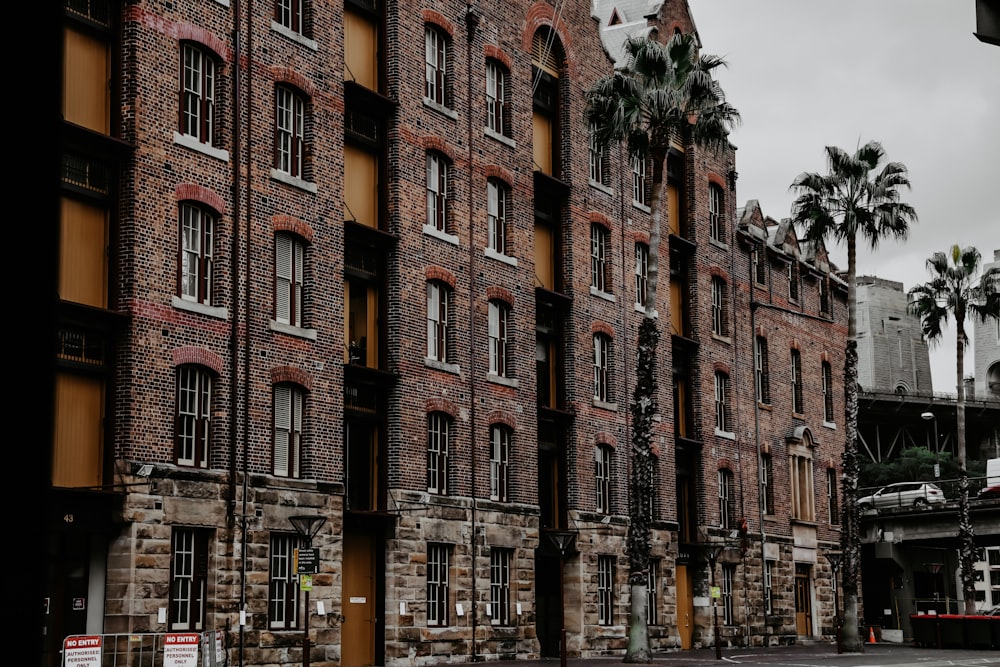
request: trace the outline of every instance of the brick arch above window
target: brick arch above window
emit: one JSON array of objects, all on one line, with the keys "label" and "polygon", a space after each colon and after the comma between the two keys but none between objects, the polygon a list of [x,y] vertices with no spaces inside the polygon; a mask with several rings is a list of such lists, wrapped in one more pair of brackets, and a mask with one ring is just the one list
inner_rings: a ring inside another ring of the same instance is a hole
[{"label": "brick arch above window", "polygon": [[637,231],[633,233],[633,238],[635,243],[641,243],[649,246],[649,233],[641,231]]},{"label": "brick arch above window", "polygon": [[595,433],[593,441],[595,446],[605,446],[609,447],[613,450],[617,450],[618,446],[617,440],[613,434],[605,431],[600,431]]},{"label": "brick arch above window", "polygon": [[819,442],[815,440],[811,428],[804,424],[796,424],[785,438],[787,444],[798,444],[813,447],[818,446]]},{"label": "brick arch above window", "polygon": [[310,392],[312,388],[312,378],[310,374],[297,367],[285,365],[271,368],[270,372],[272,384],[284,384],[289,383],[298,385]]},{"label": "brick arch above window", "polygon": [[820,354],[820,358],[821,362],[823,362],[831,364],[831,370],[832,368],[832,358],[829,352],[824,350]]},{"label": "brick arch above window", "polygon": [[610,231],[613,226],[613,222],[610,217],[602,213],[595,211],[590,211],[588,215],[589,222],[593,224],[598,224]]},{"label": "brick arch above window", "polygon": [[224,40],[202,27],[188,23],[177,23],[173,35],[178,41],[189,41],[197,43],[212,51],[219,59],[226,63],[232,62],[232,51]]},{"label": "brick arch above window", "polygon": [[430,413],[440,412],[449,415],[452,419],[456,418],[459,413],[457,406],[452,402],[440,397],[428,398],[425,403],[425,412]]},{"label": "brick arch above window", "polygon": [[802,349],[801,343],[796,339],[793,338],[790,342],[789,345],[790,350],[795,350],[801,353]]},{"label": "brick arch above window", "polygon": [[314,85],[300,73],[289,67],[271,67],[270,70],[272,79],[277,83],[281,83],[293,86],[298,89],[305,95],[310,98],[315,96],[316,90]]},{"label": "brick arch above window", "polygon": [[730,367],[726,363],[719,361],[713,362],[713,372],[720,372],[726,374],[727,376],[731,374]]},{"label": "brick arch above window", "polygon": [[450,162],[454,161],[455,152],[442,137],[435,136],[425,136],[420,141],[424,149],[428,151],[434,151],[440,153]]},{"label": "brick arch above window", "polygon": [[432,9],[422,9],[422,18],[425,24],[431,24],[445,32],[449,38],[454,38],[455,30],[455,25],[442,14]]},{"label": "brick arch above window", "polygon": [[501,410],[495,410],[488,414],[486,421],[492,426],[499,424],[507,427],[512,430],[516,430],[516,419],[511,413]]},{"label": "brick arch above window", "polygon": [[496,179],[504,182],[509,187],[513,187],[515,180],[513,174],[508,170],[498,165],[494,165],[490,164],[485,166],[484,171],[485,176],[489,179]]},{"label": "brick arch above window", "polygon": [[709,172],[707,175],[707,179],[710,184],[713,184],[719,186],[724,192],[727,186],[726,179],[722,176],[714,172]]},{"label": "brick arch above window", "polygon": [[425,271],[425,277],[427,281],[436,280],[442,282],[454,290],[456,283],[456,277],[451,272],[444,268],[439,266],[434,265],[426,268]]},{"label": "brick arch above window", "polygon": [[732,461],[727,457],[722,457],[717,460],[717,469],[721,471],[722,470],[733,472],[735,468]]},{"label": "brick arch above window", "polygon": [[299,219],[291,216],[281,214],[272,216],[271,221],[272,227],[275,232],[289,232],[297,235],[307,242],[313,242],[314,232],[311,226]]},{"label": "brick arch above window", "polygon": [[763,338],[766,340],[768,335],[766,327],[760,324],[757,324],[755,330],[755,336]]},{"label": "brick arch above window", "polygon": [[712,265],[709,270],[711,276],[714,277],[719,278],[729,283],[729,278],[728,274],[725,269],[716,265]]},{"label": "brick arch above window", "polygon": [[514,304],[514,298],[512,292],[505,288],[497,286],[489,286],[486,291],[488,301],[501,301],[512,307]]},{"label": "brick arch above window", "polygon": [[222,357],[206,349],[194,346],[185,346],[172,350],[172,360],[174,365],[177,366],[192,364],[203,366],[220,375],[225,365]]},{"label": "brick arch above window", "polygon": [[606,336],[612,340],[614,337],[614,330],[612,326],[605,322],[601,321],[594,321],[591,326],[591,330],[592,334],[601,334]]},{"label": "brick arch above window", "polygon": [[224,215],[226,211],[226,207],[225,202],[221,196],[212,190],[203,186],[192,183],[180,183],[175,188],[175,198],[179,201],[194,201],[209,207],[218,215]]},{"label": "brick arch above window", "polygon": [[484,55],[488,58],[495,60],[505,67],[509,71],[511,68],[512,61],[509,55],[495,45],[491,44],[486,44],[484,47]]},{"label": "brick arch above window", "polygon": [[541,28],[547,28],[555,32],[563,52],[565,60],[565,66],[571,79],[576,79],[578,75],[578,64],[570,31],[567,26],[556,14],[555,8],[544,0],[537,0],[529,9],[526,15],[522,35],[522,48],[528,53],[532,53],[532,45],[535,33]]}]

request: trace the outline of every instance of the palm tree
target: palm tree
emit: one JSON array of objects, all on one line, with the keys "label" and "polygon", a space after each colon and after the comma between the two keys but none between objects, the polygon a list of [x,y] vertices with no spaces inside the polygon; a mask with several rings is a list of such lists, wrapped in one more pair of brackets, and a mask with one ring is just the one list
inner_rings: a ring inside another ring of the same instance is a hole
[{"label": "palm tree", "polygon": [[845,355],[845,446],[842,477],[843,495],[841,536],[844,603],[842,646],[845,651],[858,652],[863,650],[858,623],[858,573],[860,569],[860,543],[857,493],[860,470],[857,442],[858,392],[857,386],[858,368],[857,338],[856,255],[859,235],[874,251],[885,238],[906,239],[910,222],[918,221],[914,208],[900,200],[901,189],[910,187],[907,169],[902,163],[884,162],[885,152],[880,142],[871,141],[850,154],[837,147],[826,146],[828,174],[801,173],[789,188],[798,194],[793,204],[793,219],[809,240],[826,242],[827,238],[846,243],[848,260],[848,337]]},{"label": "palm tree", "polygon": [[592,140],[604,151],[614,143],[626,142],[629,159],[652,161],[647,294],[643,321],[639,329],[636,384],[632,399],[632,461],[630,481],[630,521],[627,544],[630,561],[629,581],[631,597],[629,642],[624,662],[647,662],[651,661],[646,613],[650,551],[653,456],[651,446],[657,405],[656,352],[659,336],[656,308],[664,174],[671,137],[689,137],[696,144],[717,150],[727,147],[730,129],[740,121],[737,110],[727,103],[712,74],[717,67],[726,65],[721,58],[699,54],[695,37],[690,34],[674,34],[666,44],[636,36],[625,41],[626,65],[596,82],[587,94],[586,119],[592,129]]},{"label": "palm tree", "polygon": [[909,289],[909,311],[921,318],[923,337],[932,344],[940,341],[943,329],[950,317],[954,317],[956,325],[956,381],[957,449],[959,469],[959,525],[958,529],[961,577],[965,614],[975,614],[975,597],[973,564],[975,560],[974,532],[969,513],[969,489],[966,459],[965,427],[964,354],[968,339],[965,328],[966,315],[981,321],[989,319],[1000,320],[1000,267],[992,267],[977,280],[976,276],[981,268],[981,254],[976,248],[953,245],[948,253],[935,252],[925,263],[932,280]]}]

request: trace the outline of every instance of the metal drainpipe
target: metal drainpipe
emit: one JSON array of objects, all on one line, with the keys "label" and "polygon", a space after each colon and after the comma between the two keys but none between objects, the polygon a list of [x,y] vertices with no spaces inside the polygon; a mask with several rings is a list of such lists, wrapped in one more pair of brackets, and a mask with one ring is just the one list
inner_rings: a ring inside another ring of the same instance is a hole
[{"label": "metal drainpipe", "polygon": [[470,475],[472,503],[470,520],[471,526],[470,534],[471,556],[472,565],[471,570],[472,607],[471,612],[471,661],[479,662],[476,639],[478,614],[476,565],[477,549],[476,530],[477,526],[476,423],[476,369],[475,304],[474,290],[476,278],[476,262],[475,258],[473,200],[473,162],[474,158],[473,143],[472,98],[473,91],[472,80],[472,47],[481,17],[470,2],[466,8],[465,18],[467,31],[467,142],[468,200],[467,204],[468,218],[470,270],[469,281],[469,314],[470,334],[469,338],[470,370],[470,458],[471,468]]}]

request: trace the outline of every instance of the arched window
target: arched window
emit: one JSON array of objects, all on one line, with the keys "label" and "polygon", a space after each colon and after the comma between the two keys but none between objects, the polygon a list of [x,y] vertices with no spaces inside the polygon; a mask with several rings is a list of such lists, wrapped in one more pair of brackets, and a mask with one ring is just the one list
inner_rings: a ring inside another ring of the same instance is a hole
[{"label": "arched window", "polygon": [[272,457],[274,475],[280,477],[299,478],[301,474],[302,437],[305,393],[299,386],[288,384],[278,384],[273,387],[273,402],[274,424]]},{"label": "arched window", "polygon": [[195,365],[190,364],[177,367],[176,374],[176,394],[177,408],[175,443],[175,461],[178,465],[205,468],[209,467],[211,444],[211,427],[212,377],[208,369]]}]

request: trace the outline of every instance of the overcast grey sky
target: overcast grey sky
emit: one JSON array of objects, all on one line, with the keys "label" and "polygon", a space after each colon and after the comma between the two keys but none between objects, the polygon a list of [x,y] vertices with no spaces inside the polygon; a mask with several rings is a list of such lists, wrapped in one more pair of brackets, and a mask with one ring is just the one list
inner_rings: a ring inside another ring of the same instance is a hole
[{"label": "overcast grey sky", "polygon": [[[1000,249],[1000,48],[975,39],[975,0],[688,0],[705,53],[724,57],[729,64],[718,76],[729,101],[740,110],[743,121],[731,137],[737,147],[738,207],[750,199],[759,199],[764,214],[779,219],[789,216],[794,195],[787,188],[801,171],[826,173],[824,146],[834,145],[850,152],[871,139],[882,143],[889,159],[907,165],[913,188],[905,195],[920,216],[907,242],[886,241],[875,254],[859,252],[858,275],[874,275],[903,283],[904,291],[929,279],[924,262],[934,251],[945,251],[953,244],[978,247],[985,261],[992,261],[994,249]],[[930,351],[934,391],[955,393],[955,340],[953,321],[941,342]],[[836,265],[846,270],[846,247],[829,247]],[[966,354],[966,375],[973,374],[970,354]]]}]

